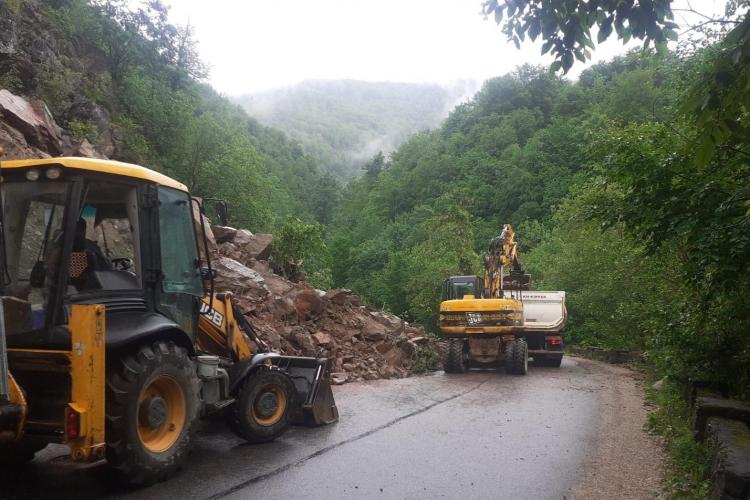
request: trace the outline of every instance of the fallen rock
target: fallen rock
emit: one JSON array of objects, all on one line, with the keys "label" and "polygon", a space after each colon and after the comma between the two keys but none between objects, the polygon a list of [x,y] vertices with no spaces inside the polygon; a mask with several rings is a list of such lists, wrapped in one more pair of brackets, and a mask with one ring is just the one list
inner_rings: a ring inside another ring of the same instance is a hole
[{"label": "fallen rock", "polygon": [[296,310],[292,300],[287,297],[276,297],[269,303],[267,305],[269,311],[275,319],[280,320],[288,319],[292,317],[296,317]]},{"label": "fallen rock", "polygon": [[251,259],[261,260],[265,261],[269,259],[271,252],[271,244],[274,237],[270,234],[254,234],[246,230],[238,230],[232,242],[243,254],[244,260],[248,261]]},{"label": "fallen rock", "polygon": [[317,318],[322,313],[325,308],[324,301],[317,293],[314,289],[307,289],[299,291],[294,298],[294,306],[296,310],[299,321],[305,321]]},{"label": "fallen rock", "polygon": [[216,281],[218,290],[230,290],[238,294],[244,295],[251,294],[256,298],[262,298],[269,294],[265,285],[263,277],[255,271],[228,257],[221,256],[213,262],[218,275]]},{"label": "fallen rock", "polygon": [[347,373],[341,372],[333,372],[335,373],[331,373],[331,380],[332,384],[336,385],[340,385],[346,383],[349,377],[348,377]]},{"label": "fallen rock", "polygon": [[66,155],[71,156],[83,157],[90,158],[107,159],[107,157],[94,149],[94,148],[87,139],[84,139],[78,143],[72,144],[70,148],[65,152]]},{"label": "fallen rock", "polygon": [[332,343],[332,336],[324,332],[317,332],[312,335],[314,342],[318,345],[327,346]]},{"label": "fallen rock", "polygon": [[343,288],[338,288],[327,291],[324,296],[328,300],[332,303],[338,305],[345,305],[350,303],[350,300],[353,295],[351,290]]},{"label": "fallen rock", "polygon": [[29,144],[47,151],[54,156],[62,154],[63,150],[62,131],[55,121],[45,103],[39,100],[28,101],[21,97],[13,94],[4,88],[0,93],[0,115],[13,127],[22,133]]},{"label": "fallen rock", "polygon": [[363,322],[361,332],[363,338],[368,341],[374,342],[384,340],[388,331],[386,327],[369,317],[363,319]]},{"label": "fallen rock", "polygon": [[233,242],[235,237],[237,233],[237,229],[227,226],[213,225],[211,226],[216,242],[219,244],[227,242]]}]

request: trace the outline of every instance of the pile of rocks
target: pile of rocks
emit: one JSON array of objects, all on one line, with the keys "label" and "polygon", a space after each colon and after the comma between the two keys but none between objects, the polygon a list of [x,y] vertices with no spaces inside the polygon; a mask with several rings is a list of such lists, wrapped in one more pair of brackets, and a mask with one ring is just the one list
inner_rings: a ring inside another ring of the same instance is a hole
[{"label": "pile of rocks", "polygon": [[305,281],[293,282],[274,273],[269,262],[272,239],[271,234],[253,234],[248,231],[219,226],[211,226],[214,238],[211,242],[213,256],[212,262],[217,271],[216,289],[233,291],[240,309],[262,339],[272,350],[290,355],[325,357],[333,359],[333,383],[409,376],[412,371],[415,358],[420,350],[437,352],[437,343],[423,329],[410,325],[396,316],[367,308],[349,289],[317,290]]}]

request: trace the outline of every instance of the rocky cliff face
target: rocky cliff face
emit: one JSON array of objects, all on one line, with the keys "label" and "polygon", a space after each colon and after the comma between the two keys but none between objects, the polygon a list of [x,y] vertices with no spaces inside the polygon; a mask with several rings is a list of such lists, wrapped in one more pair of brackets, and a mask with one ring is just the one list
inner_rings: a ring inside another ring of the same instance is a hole
[{"label": "rocky cliff face", "polygon": [[[332,358],[333,362],[333,383],[342,383],[355,380],[402,377],[434,367],[437,360],[437,343],[420,328],[410,325],[398,317],[366,307],[350,290],[317,290],[304,280],[294,282],[274,273],[270,262],[272,234],[254,234],[247,230],[213,225],[208,220],[211,260],[218,273],[216,291],[232,291],[241,311],[267,345],[273,350],[284,354]],[[43,101],[29,100],[3,89],[0,93],[0,145],[6,152],[4,159],[34,158],[64,155],[106,158],[105,152],[86,141],[75,141],[69,133],[56,124]]]}]

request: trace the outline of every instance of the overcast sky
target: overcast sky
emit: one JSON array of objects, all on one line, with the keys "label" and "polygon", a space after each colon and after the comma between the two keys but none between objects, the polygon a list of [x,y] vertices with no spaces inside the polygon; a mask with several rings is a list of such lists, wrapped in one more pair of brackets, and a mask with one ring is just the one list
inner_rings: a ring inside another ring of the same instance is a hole
[{"label": "overcast sky", "polygon": [[[479,13],[481,2],[477,0],[318,0],[296,1],[262,0],[167,0],[173,23],[193,25],[200,45],[200,55],[211,67],[210,81],[217,90],[226,94],[235,95],[288,85],[307,79],[355,79],[373,81],[435,82],[444,83],[464,79],[481,80],[509,72],[516,66],[525,62],[549,64],[552,58],[539,56],[540,43],[527,43],[519,50],[507,41],[494,21],[485,21]],[[606,60],[626,50],[619,41],[613,39],[598,47],[594,54],[594,61]],[[692,6],[706,12],[721,11],[725,0],[692,0]],[[571,73],[574,78],[584,67],[577,63]]]}]

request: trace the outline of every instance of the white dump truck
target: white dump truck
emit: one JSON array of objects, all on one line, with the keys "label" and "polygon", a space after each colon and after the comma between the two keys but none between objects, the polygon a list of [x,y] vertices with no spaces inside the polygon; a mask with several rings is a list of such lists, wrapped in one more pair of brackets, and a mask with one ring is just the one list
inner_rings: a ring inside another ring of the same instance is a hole
[{"label": "white dump truck", "polygon": [[529,356],[533,358],[536,365],[559,367],[563,356],[563,350],[564,344],[561,332],[567,320],[567,312],[565,302],[566,293],[562,291],[521,291],[523,306],[523,324],[522,331],[528,345]]}]

